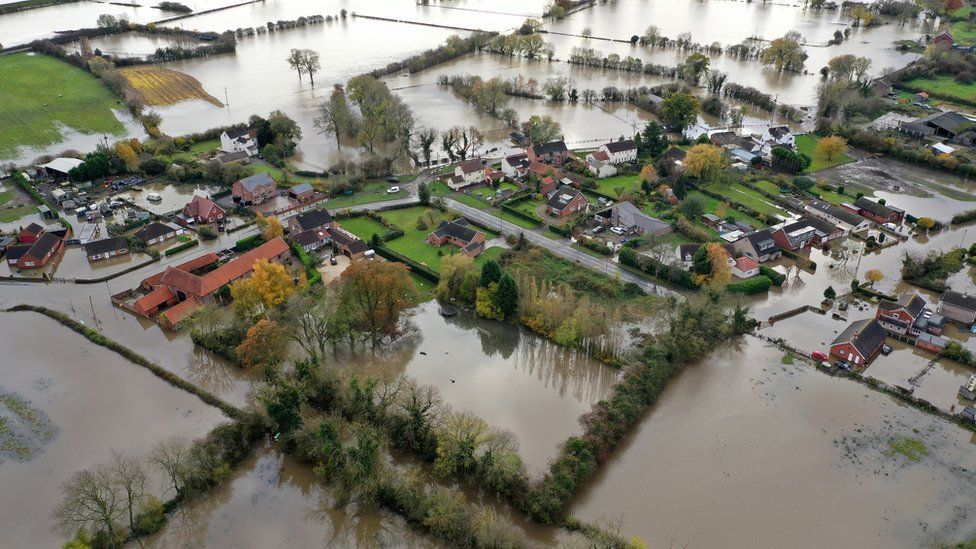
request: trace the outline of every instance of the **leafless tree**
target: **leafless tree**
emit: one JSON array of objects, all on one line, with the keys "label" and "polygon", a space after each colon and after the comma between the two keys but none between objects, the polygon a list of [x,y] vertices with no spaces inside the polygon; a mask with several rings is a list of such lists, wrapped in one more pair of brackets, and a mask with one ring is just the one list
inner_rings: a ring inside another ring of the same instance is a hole
[{"label": "leafless tree", "polygon": [[117,540],[120,536],[118,520],[124,515],[126,507],[125,498],[116,481],[111,468],[105,465],[101,465],[77,472],[61,486],[61,501],[52,512],[56,530],[66,535],[73,535],[82,529],[97,533],[105,532],[110,540]]},{"label": "leafless tree", "polygon": [[117,451],[113,451],[113,457],[109,466],[115,483],[122,496],[124,507],[128,517],[130,531],[135,531],[135,515],[145,495],[147,478],[147,472],[145,466],[137,459],[123,454]]},{"label": "leafless tree", "polygon": [[176,492],[178,497],[186,495],[190,472],[191,447],[186,439],[179,437],[173,437],[157,444],[150,456],[150,461],[164,472],[168,478],[172,489]]}]

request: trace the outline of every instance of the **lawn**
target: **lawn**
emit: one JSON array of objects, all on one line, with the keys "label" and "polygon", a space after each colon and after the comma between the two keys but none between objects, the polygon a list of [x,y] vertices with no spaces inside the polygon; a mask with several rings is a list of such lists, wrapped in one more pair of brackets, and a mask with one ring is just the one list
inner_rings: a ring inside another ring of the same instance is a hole
[{"label": "lawn", "polygon": [[[720,203],[719,200],[703,194],[696,190],[688,191],[688,197],[697,197],[702,201],[706,213],[716,213]],[[730,215],[738,221],[743,221],[757,227],[764,227],[767,225],[748,215],[738,211],[730,207],[726,207],[725,216]]]},{"label": "lawn", "polygon": [[934,78],[920,78],[909,81],[905,84],[911,88],[942,95],[947,97],[970,102],[976,100],[976,84],[963,84],[956,81],[953,76],[938,76]]},{"label": "lawn", "polygon": [[534,223],[523,218],[505,211],[501,210],[497,212],[493,212],[493,215],[518,226],[529,230],[537,228],[542,224],[541,220]]},{"label": "lawn", "polygon": [[772,182],[767,180],[760,180],[758,181],[753,181],[752,184],[757,187],[766,191],[767,192],[775,194],[788,194],[780,192],[780,187]]},{"label": "lawn", "polygon": [[[446,245],[439,247],[431,245],[426,242],[426,237],[434,229],[431,227],[421,230],[417,228],[417,220],[428,208],[419,206],[382,212],[382,217],[398,226],[404,232],[404,236],[392,240],[384,244],[388,249],[401,254],[427,266],[438,272],[442,257],[456,252],[458,248],[451,245]],[[503,251],[499,248],[488,248],[475,260],[476,264],[482,264],[488,259],[498,256]],[[497,236],[497,233],[478,228],[477,230],[484,232],[489,240]],[[375,227],[371,230],[368,225],[362,225],[357,229],[375,232]],[[349,219],[340,223],[345,227]],[[356,232],[357,236],[367,237]]]},{"label": "lawn", "polygon": [[442,181],[436,180],[429,184],[430,193],[434,196],[445,197],[454,199],[466,205],[483,210],[492,206],[486,199],[495,195],[497,191],[509,189],[516,191],[519,189],[518,185],[510,182],[501,182],[497,190],[489,187],[479,187],[469,191],[470,194],[454,191]]},{"label": "lawn", "polygon": [[[964,45],[971,45],[976,43],[976,26],[964,19],[953,22],[952,28],[952,36],[957,43]],[[956,13],[953,13],[953,19],[955,20]],[[961,9],[956,11],[963,11]]]},{"label": "lawn", "polygon": [[809,173],[848,163],[853,162],[853,158],[846,154],[838,155],[829,160],[819,157],[814,153],[814,149],[818,140],[817,136],[810,134],[803,134],[796,136],[796,146],[797,152],[807,154],[812,160],[810,167],[805,171]]},{"label": "lawn", "polygon": [[639,175],[623,175],[597,180],[597,185],[595,190],[607,195],[619,198],[621,192],[632,192],[641,189],[641,181]]},{"label": "lawn", "polygon": [[369,242],[373,234],[384,235],[387,231],[386,227],[377,221],[368,217],[362,216],[360,217],[349,218],[337,220],[341,227],[346,230],[368,242]]},{"label": "lawn", "polygon": [[768,216],[778,216],[782,218],[788,217],[788,213],[774,203],[770,199],[754,190],[747,187],[739,183],[735,183],[726,190],[730,199],[745,205],[755,210]]},{"label": "lawn", "polygon": [[189,152],[193,154],[200,154],[211,151],[220,147],[220,139],[212,139],[210,140],[202,141],[194,144],[190,147]]},{"label": "lawn", "polygon": [[125,109],[123,102],[113,94],[109,88],[87,72],[52,57],[41,55],[15,54],[0,57],[0,118],[3,122],[0,131],[0,158],[12,158],[20,146],[37,147],[58,143],[63,139],[62,126],[86,134],[108,134],[121,137],[125,128],[110,109]]},{"label": "lawn", "polygon": [[539,207],[545,204],[545,202],[535,199],[530,198],[519,201],[511,207],[534,218],[539,218],[536,212]]},{"label": "lawn", "polygon": [[262,161],[255,161],[249,166],[255,174],[260,173],[267,173],[280,184],[284,183],[291,184],[306,182],[311,183],[316,178],[299,176],[292,173],[288,173],[281,169],[270,165]]},{"label": "lawn", "polygon": [[329,209],[336,210],[356,205],[372,203],[404,198],[409,196],[406,190],[402,190],[394,194],[387,194],[386,191],[391,185],[384,180],[374,180],[365,184],[363,189],[360,191],[348,196],[340,196],[328,199],[325,203],[325,207]]}]

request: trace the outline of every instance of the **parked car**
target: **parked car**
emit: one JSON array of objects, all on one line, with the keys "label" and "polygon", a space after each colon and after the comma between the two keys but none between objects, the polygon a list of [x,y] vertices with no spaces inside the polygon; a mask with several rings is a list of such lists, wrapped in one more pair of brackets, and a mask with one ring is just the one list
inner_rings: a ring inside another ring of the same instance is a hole
[{"label": "parked car", "polygon": [[330,264],[330,265],[334,266],[338,264],[338,261],[336,256],[335,255],[331,255],[329,260]]},{"label": "parked car", "polygon": [[400,192],[400,187],[395,185],[387,189],[386,193],[389,194],[395,194]]},{"label": "parked car", "polygon": [[897,231],[898,227],[896,224],[890,222],[882,224],[882,227],[888,230],[893,231]]},{"label": "parked car", "polygon": [[622,235],[626,233],[626,229],[622,228],[624,227],[615,226],[610,229],[610,231],[617,235]]},{"label": "parked car", "polygon": [[387,182],[392,183],[399,183],[399,178],[395,176],[391,176],[386,178]]},{"label": "parked car", "polygon": [[845,370],[850,371],[852,368],[850,364],[846,361],[842,360],[835,361],[835,365]]},{"label": "parked car", "polygon": [[595,235],[599,234],[605,230],[605,226],[599,225],[592,229],[591,234]]},{"label": "parked car", "polygon": [[884,355],[889,355],[893,350],[893,349],[890,345],[884,344],[881,349],[881,353]]},{"label": "parked car", "polygon": [[816,351],[811,354],[811,358],[818,361],[827,361],[828,359],[828,355],[820,351]]}]

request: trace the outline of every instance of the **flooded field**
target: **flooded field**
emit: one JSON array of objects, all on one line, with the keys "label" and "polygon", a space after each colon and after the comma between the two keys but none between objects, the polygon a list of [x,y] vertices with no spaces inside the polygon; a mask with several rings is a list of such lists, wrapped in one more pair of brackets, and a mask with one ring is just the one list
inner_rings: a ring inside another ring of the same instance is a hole
[{"label": "flooded field", "polygon": [[559,443],[569,436],[580,431],[577,418],[608,393],[617,378],[618,372],[580,353],[554,344],[518,327],[477,318],[465,313],[447,319],[438,315],[436,303],[430,302],[418,308],[412,318],[417,330],[416,340],[392,352],[375,355],[360,352],[352,356],[341,356],[334,362],[364,373],[406,375],[438,389],[447,404],[457,411],[470,411],[495,427],[511,430],[520,442],[520,451],[530,473],[538,473],[545,467]]},{"label": "flooded field", "polygon": [[[976,487],[974,434],[902,405],[853,382],[824,375],[807,366],[781,364],[782,352],[750,336],[719,351],[680,374],[631,438],[620,448],[573,505],[572,512],[590,521],[602,517],[621,520],[624,535],[641,535],[651,546],[794,547],[917,547],[972,538],[976,532],[968,502]],[[922,455],[904,451],[906,438],[919,443],[924,450]]]},{"label": "flooded field", "polygon": [[[129,189],[112,197],[127,199],[140,208],[158,215],[162,215],[181,210],[195,195],[210,196],[221,189],[203,184],[187,184],[151,183],[140,186],[141,192]],[[159,195],[161,199],[157,201],[151,201],[146,198],[153,193]]]},{"label": "flooded field", "polygon": [[4,544],[13,547],[59,547],[64,538],[51,531],[50,511],[59,499],[59,487],[72,473],[109,459],[113,448],[134,456],[145,456],[156,441],[172,436],[200,437],[226,419],[217,409],[207,406],[196,397],[172,387],[142,368],[128,362],[117,354],[92,344],[52,320],[35,313],[0,313],[0,330],[4,345],[4,357],[0,371],[0,388],[18,395],[46,414],[57,430],[56,436],[30,461],[0,461],[0,526]]}]

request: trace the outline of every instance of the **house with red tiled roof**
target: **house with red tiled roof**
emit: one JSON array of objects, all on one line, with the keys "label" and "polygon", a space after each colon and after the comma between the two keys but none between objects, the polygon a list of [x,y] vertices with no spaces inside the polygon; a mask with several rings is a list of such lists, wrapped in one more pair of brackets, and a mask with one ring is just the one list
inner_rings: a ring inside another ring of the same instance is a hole
[{"label": "house with red tiled roof", "polygon": [[183,209],[183,214],[186,218],[191,219],[196,223],[205,224],[209,224],[222,219],[226,216],[226,211],[209,198],[201,195],[194,195],[190,202],[185,205]]}]

